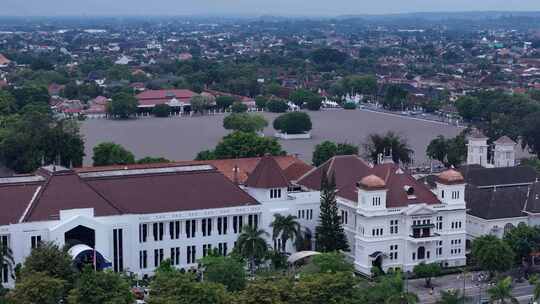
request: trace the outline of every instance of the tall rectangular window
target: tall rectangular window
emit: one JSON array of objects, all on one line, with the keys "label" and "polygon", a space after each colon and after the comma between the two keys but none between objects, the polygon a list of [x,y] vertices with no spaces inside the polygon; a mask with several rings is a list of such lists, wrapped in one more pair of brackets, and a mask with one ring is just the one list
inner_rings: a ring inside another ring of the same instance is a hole
[{"label": "tall rectangular window", "polygon": [[144,223],[140,223],[142,224],[139,224],[139,241],[140,243],[144,243],[147,242],[148,230],[148,224]]},{"label": "tall rectangular window", "polygon": [[186,220],[185,224],[186,232],[186,236],[187,238],[191,238],[195,237],[196,233],[196,220]]},{"label": "tall rectangular window", "polygon": [[147,252],[146,250],[143,250],[139,251],[139,265],[140,269],[146,269],[147,267]]},{"label": "tall rectangular window", "polygon": [[270,198],[272,199],[276,199],[281,198],[282,192],[281,194],[281,189],[279,188],[275,189],[271,189],[270,192]]},{"label": "tall rectangular window", "polygon": [[205,257],[211,253],[212,251],[212,245],[210,244],[204,244],[203,247],[203,257]]},{"label": "tall rectangular window", "polygon": [[203,236],[211,236],[212,228],[212,219],[210,218],[206,219],[202,219],[202,232]]},{"label": "tall rectangular window", "polygon": [[154,249],[154,266],[157,267],[160,265],[164,258],[164,250],[162,249]]},{"label": "tall rectangular window", "polygon": [[224,243],[219,243],[218,246],[218,251],[220,255],[225,256],[226,256],[228,252],[226,251],[228,251],[227,244],[226,242],[222,242]]},{"label": "tall rectangular window", "polygon": [[113,268],[114,272],[123,272],[124,269],[123,264],[123,229],[113,229]]},{"label": "tall rectangular window", "polygon": [[170,254],[171,264],[174,265],[180,265],[180,247],[175,247],[170,249]]},{"label": "tall rectangular window", "polygon": [[41,236],[39,235],[35,236],[32,236],[31,239],[31,248],[34,249],[40,246],[41,242]]},{"label": "tall rectangular window", "polygon": [[193,246],[187,246],[187,264],[191,264],[196,262],[196,246],[192,245]]},{"label": "tall rectangular window", "polygon": [[179,239],[180,237],[180,221],[171,221],[169,224],[169,231],[170,239]]}]

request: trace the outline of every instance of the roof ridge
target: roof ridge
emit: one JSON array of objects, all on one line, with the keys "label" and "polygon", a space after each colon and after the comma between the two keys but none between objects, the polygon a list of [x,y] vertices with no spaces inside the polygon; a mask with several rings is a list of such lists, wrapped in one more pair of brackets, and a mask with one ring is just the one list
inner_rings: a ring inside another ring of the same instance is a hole
[{"label": "roof ridge", "polygon": [[91,185],[84,180],[84,179],[77,175],[78,179],[83,183],[89,187],[92,191],[106,202],[112,207],[118,211],[121,215],[122,214],[126,212],[120,208],[113,203],[102,194],[98,191]]},{"label": "roof ridge", "polygon": [[31,204],[29,208],[25,214],[24,213],[24,218],[21,219],[21,223],[27,221],[39,202],[45,190],[48,186],[53,176],[50,176],[50,177],[46,179],[44,183],[38,188],[38,192],[34,199],[30,202]]}]

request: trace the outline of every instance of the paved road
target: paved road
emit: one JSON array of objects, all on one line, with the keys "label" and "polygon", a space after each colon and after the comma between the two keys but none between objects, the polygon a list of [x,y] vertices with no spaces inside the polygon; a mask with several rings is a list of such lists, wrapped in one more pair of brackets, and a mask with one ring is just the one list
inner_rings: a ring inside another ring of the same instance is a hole
[{"label": "paved road", "polygon": [[[463,290],[463,276],[455,274],[437,278],[433,280],[434,290],[432,294],[429,289],[424,287],[424,280],[422,279],[409,280],[408,285],[408,289],[418,295],[421,303],[430,304],[436,303],[442,290],[455,289]],[[467,303],[481,303],[479,299],[488,300],[487,290],[489,287],[486,283],[479,284],[478,279],[478,273],[471,273],[466,276],[465,287],[467,299]],[[533,288],[527,281],[520,283],[514,283],[513,294],[521,303],[531,303]]]}]

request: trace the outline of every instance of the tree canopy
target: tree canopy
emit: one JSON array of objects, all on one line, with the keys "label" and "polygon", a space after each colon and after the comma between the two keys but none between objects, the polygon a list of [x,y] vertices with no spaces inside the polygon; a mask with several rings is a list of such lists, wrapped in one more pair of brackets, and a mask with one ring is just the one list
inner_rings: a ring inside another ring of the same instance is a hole
[{"label": "tree canopy", "polygon": [[122,146],[111,142],[105,142],[99,144],[93,148],[93,158],[92,156],[94,166],[119,165],[131,164],[135,163],[135,158],[133,154]]},{"label": "tree canopy", "polygon": [[507,243],[493,235],[487,235],[476,238],[473,242],[471,253],[473,258],[481,268],[491,273],[498,272],[503,272],[509,270],[514,263],[515,254]]},{"label": "tree canopy", "polygon": [[112,97],[112,101],[107,105],[107,111],[111,116],[115,118],[126,119],[130,117],[137,112],[138,101],[133,95],[126,93],[118,93]]},{"label": "tree canopy", "polygon": [[367,155],[373,162],[377,163],[380,153],[384,156],[391,154],[392,160],[396,163],[403,163],[408,164],[412,162],[412,157],[413,151],[410,147],[406,139],[393,132],[390,131],[383,135],[377,134],[369,134],[364,147]]},{"label": "tree canopy", "polygon": [[268,124],[265,118],[261,115],[256,114],[238,113],[232,113],[224,118],[223,123],[223,127],[228,130],[240,131],[245,132],[259,132],[263,130]]},{"label": "tree canopy", "polygon": [[282,133],[291,134],[300,134],[308,132],[312,129],[312,123],[310,118],[308,114],[303,112],[292,112],[281,115],[274,120],[273,125],[274,128]]},{"label": "tree canopy", "polygon": [[198,160],[221,159],[239,158],[260,157],[268,154],[276,156],[285,154],[277,140],[273,138],[263,137],[251,132],[236,131],[223,137],[214,150],[201,151],[196,158]]},{"label": "tree canopy", "polygon": [[346,143],[339,143],[337,144],[333,142],[329,141],[325,141],[316,145],[312,157],[312,161],[314,166],[318,166],[322,164],[331,158],[337,155],[357,155],[359,152],[358,146]]}]

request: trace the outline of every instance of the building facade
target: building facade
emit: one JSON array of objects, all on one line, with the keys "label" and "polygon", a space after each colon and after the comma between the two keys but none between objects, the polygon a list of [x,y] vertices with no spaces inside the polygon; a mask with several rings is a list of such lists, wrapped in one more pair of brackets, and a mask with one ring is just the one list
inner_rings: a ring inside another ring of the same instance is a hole
[{"label": "building facade", "polygon": [[466,210],[464,197],[465,185],[462,175],[453,170],[441,174],[437,181],[437,187],[432,191],[426,186],[419,182],[397,165],[391,162],[375,165],[366,162],[356,156],[338,156],[302,177],[298,182],[306,191],[320,190],[320,180],[323,173],[336,178],[338,202],[342,223],[351,249],[348,254],[358,272],[369,275],[373,267],[377,267],[384,271],[398,268],[409,272],[419,263],[439,263],[444,267],[465,266]]}]

